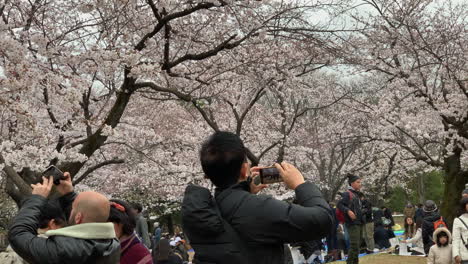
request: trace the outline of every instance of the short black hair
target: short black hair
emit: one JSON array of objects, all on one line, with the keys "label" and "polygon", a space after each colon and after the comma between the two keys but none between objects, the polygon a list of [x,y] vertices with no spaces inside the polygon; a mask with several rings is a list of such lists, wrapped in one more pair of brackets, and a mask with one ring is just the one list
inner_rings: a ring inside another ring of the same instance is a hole
[{"label": "short black hair", "polygon": [[42,229],[47,228],[50,220],[54,220],[57,225],[65,226],[67,222],[65,214],[62,209],[58,201],[59,200],[49,200],[46,205],[42,208],[41,212],[41,216],[39,219],[39,228]]},{"label": "short black hair", "polygon": [[126,235],[132,235],[136,226],[136,217],[131,208],[130,204],[124,201],[116,199],[111,199],[110,201],[111,203],[110,212],[108,220],[109,222],[122,224],[123,228],[123,233]]},{"label": "short black hair", "polygon": [[465,213],[468,213],[466,210],[466,204],[468,204],[468,197],[467,197],[460,199],[460,206],[458,214],[458,216],[460,216]]},{"label": "short black hair", "polygon": [[200,152],[200,159],[203,170],[207,179],[208,177],[216,187],[225,188],[237,183],[243,163],[246,162],[246,150],[242,141],[239,136],[230,132],[220,131],[211,135],[202,145]]},{"label": "short black hair", "polygon": [[131,207],[138,211],[138,213],[141,213],[143,210],[143,208],[141,204],[136,202],[133,202],[131,205]]}]

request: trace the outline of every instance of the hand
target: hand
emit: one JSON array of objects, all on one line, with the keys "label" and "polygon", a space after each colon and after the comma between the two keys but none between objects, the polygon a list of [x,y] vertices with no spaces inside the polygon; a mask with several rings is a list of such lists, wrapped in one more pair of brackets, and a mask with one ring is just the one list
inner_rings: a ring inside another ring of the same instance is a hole
[{"label": "hand", "polygon": [[56,186],[56,189],[60,194],[65,195],[69,193],[73,192],[74,189],[72,184],[71,177],[69,172],[64,172],[64,180],[60,180],[60,184]]},{"label": "hand", "polygon": [[300,171],[297,168],[290,164],[286,162],[282,162],[281,165],[277,163],[275,163],[275,167],[279,170],[281,176],[287,187],[293,190],[294,190],[301,184],[305,182],[304,178]]},{"label": "hand", "polygon": [[354,220],[352,221],[356,220],[356,217],[354,213],[350,210],[348,212],[348,216],[352,219],[350,220]]},{"label": "hand", "polygon": [[460,256],[457,256],[453,259],[455,259],[455,263],[458,264],[462,263],[460,262],[462,261]]},{"label": "hand", "polygon": [[32,194],[35,195],[39,195],[45,198],[47,198],[49,195],[51,191],[53,184],[53,177],[45,178],[47,177],[42,177],[43,181],[42,183],[32,184],[31,185],[32,189],[33,187]]},{"label": "hand", "polygon": [[404,243],[407,243],[407,240],[403,240],[400,242]]},{"label": "hand", "polygon": [[250,193],[255,194],[256,194],[268,186],[269,185],[264,184],[260,184],[256,185],[253,180],[255,177],[259,177],[259,170],[262,168],[258,167],[252,167],[250,171],[251,171],[251,176],[252,180],[250,183]]}]

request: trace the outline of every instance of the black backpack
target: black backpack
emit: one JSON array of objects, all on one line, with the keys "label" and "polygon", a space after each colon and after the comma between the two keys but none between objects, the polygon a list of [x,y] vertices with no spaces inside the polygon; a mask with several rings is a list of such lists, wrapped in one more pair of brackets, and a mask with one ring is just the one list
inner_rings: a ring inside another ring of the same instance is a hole
[{"label": "black backpack", "polygon": [[[222,216],[216,201],[209,191],[209,190],[200,186],[190,185],[186,188],[182,208],[182,217],[184,232],[187,236],[195,252],[195,263],[206,264],[229,264],[248,263],[248,252],[238,233]],[[217,232],[207,232],[207,230],[200,230],[199,225],[200,221],[205,221],[209,224],[211,219],[221,220],[222,226],[217,227]],[[201,219],[196,218],[201,217]]]}]

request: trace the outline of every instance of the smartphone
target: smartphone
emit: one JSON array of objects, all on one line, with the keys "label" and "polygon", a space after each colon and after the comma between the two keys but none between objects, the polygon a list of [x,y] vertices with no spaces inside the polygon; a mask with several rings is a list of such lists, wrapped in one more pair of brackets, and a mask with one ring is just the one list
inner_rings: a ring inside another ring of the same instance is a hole
[{"label": "smartphone", "polygon": [[60,184],[60,180],[65,180],[64,173],[55,166],[54,165],[50,165],[42,174],[42,176],[47,177],[53,176],[53,181],[55,185],[59,185]]},{"label": "smartphone", "polygon": [[277,168],[275,167],[266,167],[268,168],[263,168],[259,170],[260,174],[259,176],[261,185],[262,184],[269,184],[274,183],[283,182],[283,180]]}]

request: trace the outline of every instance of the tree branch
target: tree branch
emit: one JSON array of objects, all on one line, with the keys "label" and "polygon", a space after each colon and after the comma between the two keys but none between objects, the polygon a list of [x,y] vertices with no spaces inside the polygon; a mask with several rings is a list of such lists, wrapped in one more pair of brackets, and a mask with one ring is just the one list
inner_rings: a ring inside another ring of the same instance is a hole
[{"label": "tree branch", "polygon": [[95,165],[89,168],[80,176],[74,181],[73,180],[73,185],[77,185],[78,184],[83,180],[90,174],[96,170],[104,166],[112,164],[121,164],[125,162],[123,159],[111,159],[113,160],[108,160]]}]

